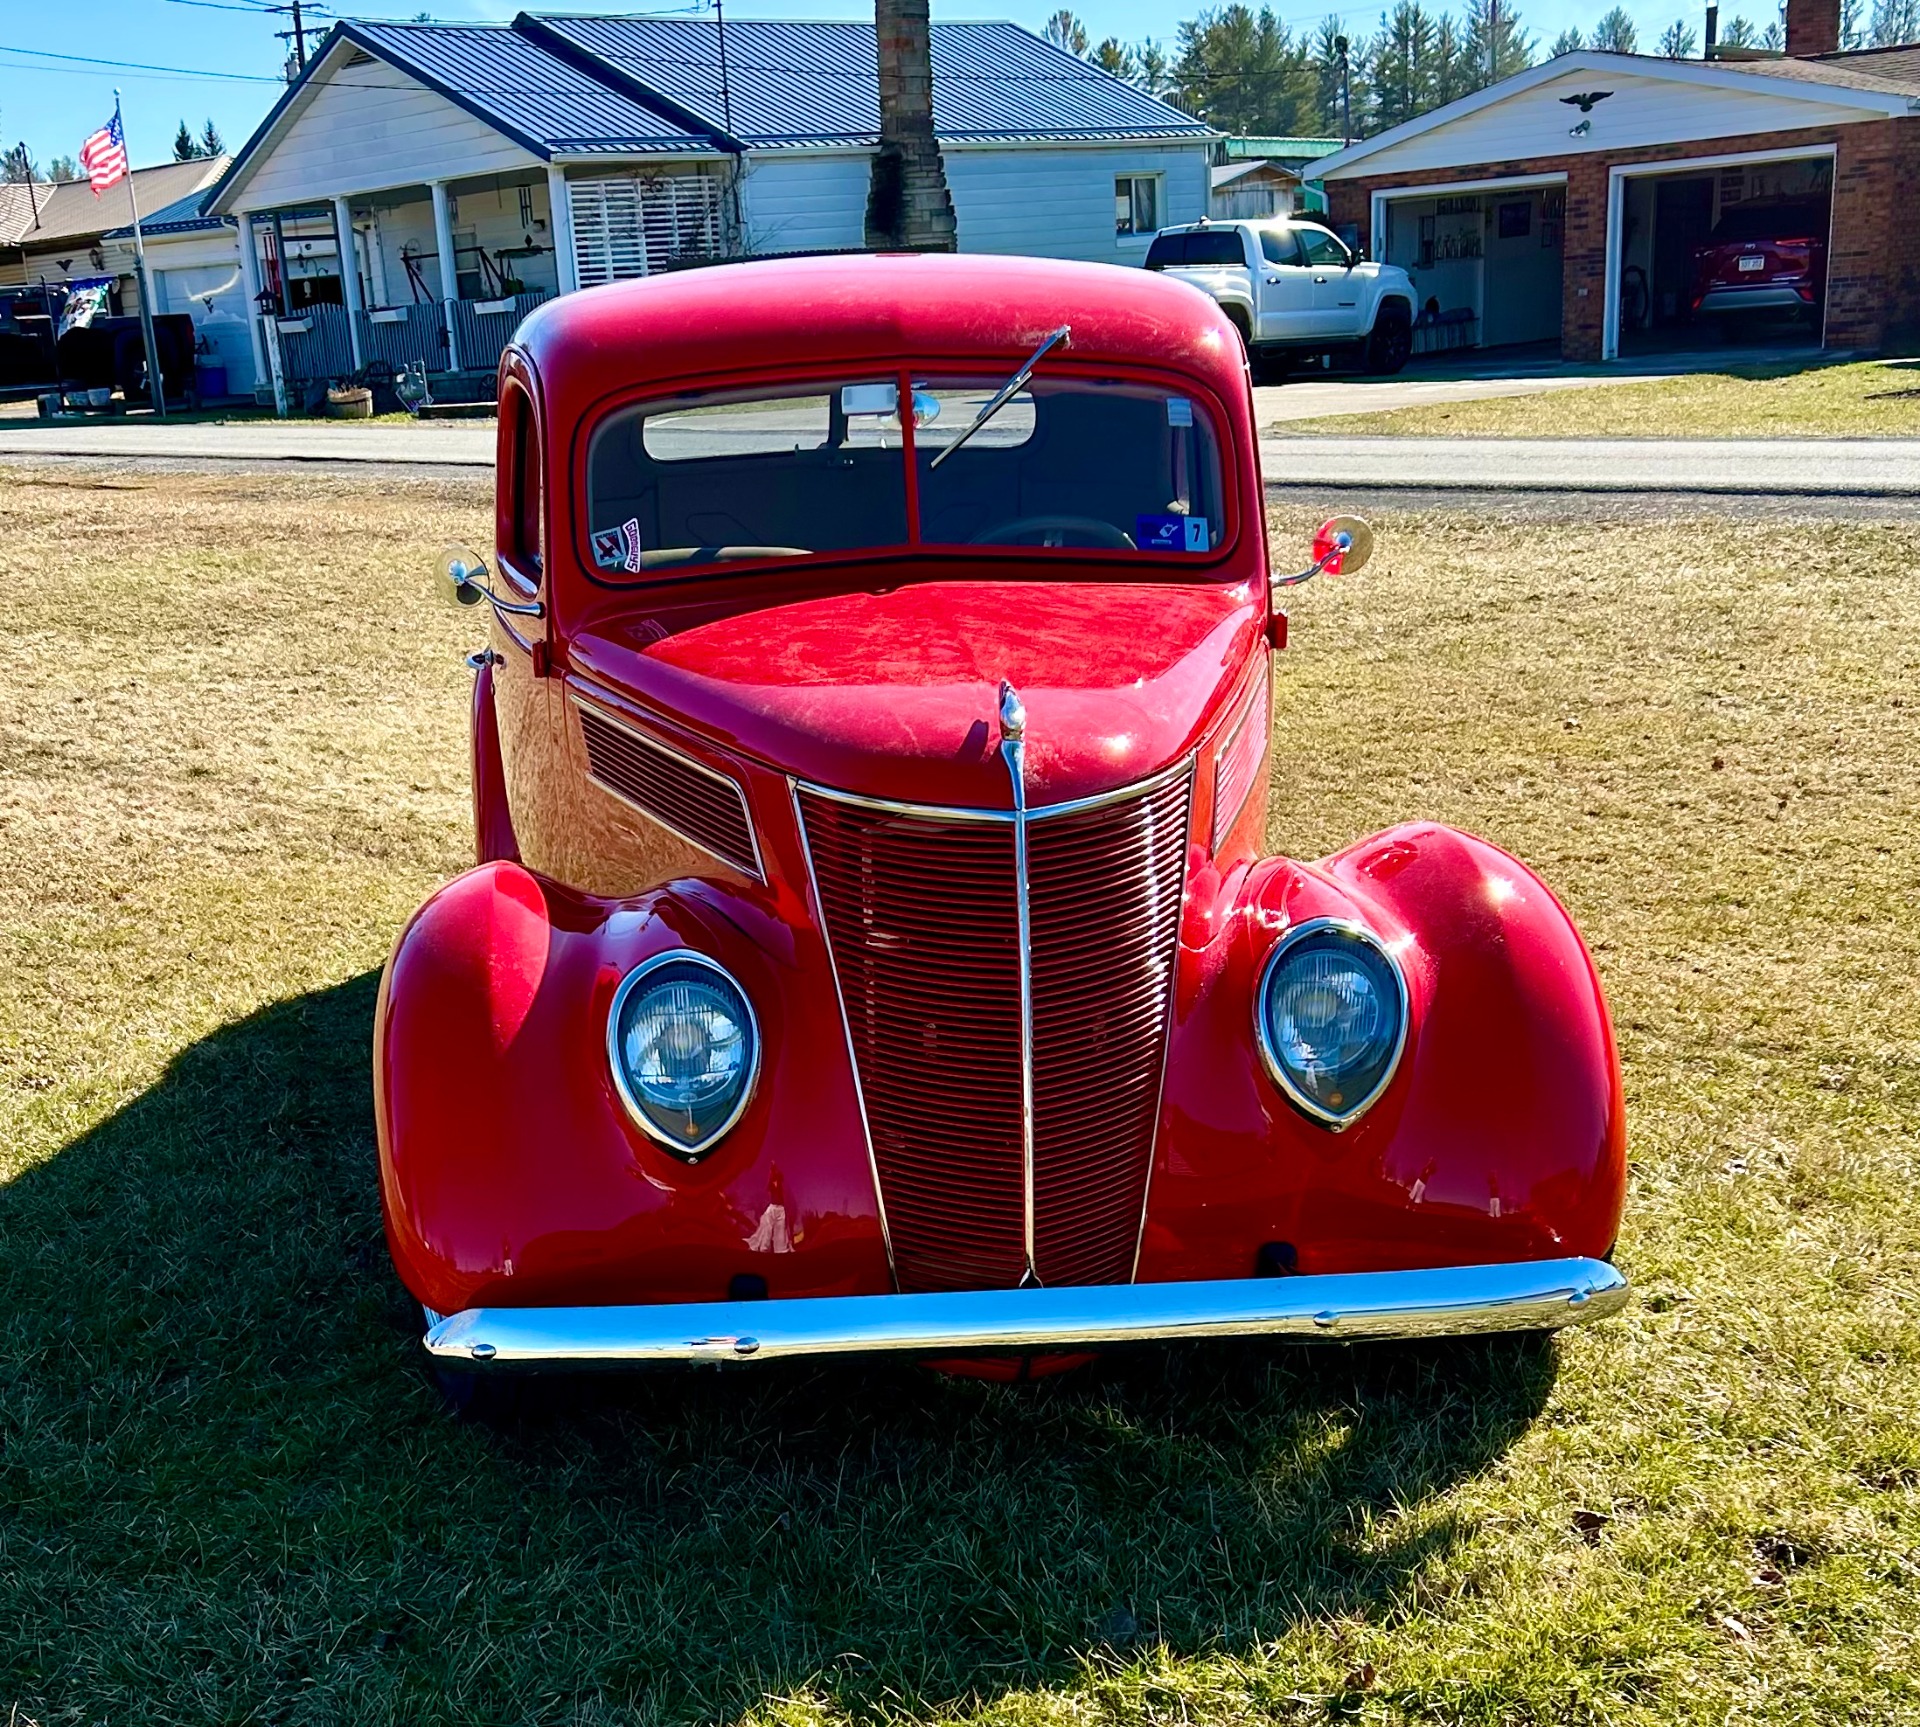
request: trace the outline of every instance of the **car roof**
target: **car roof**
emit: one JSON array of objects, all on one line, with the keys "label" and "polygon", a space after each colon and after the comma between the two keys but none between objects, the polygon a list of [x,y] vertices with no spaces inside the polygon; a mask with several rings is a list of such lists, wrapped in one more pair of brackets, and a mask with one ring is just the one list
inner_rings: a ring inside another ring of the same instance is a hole
[{"label": "car roof", "polygon": [[1134,267],[981,254],[862,254],[742,262],[660,274],[569,294],[533,311],[515,341],[530,359],[545,395],[577,413],[610,391],[838,362],[860,371],[944,361],[998,367],[1017,363],[1063,323],[1071,326],[1070,361],[1117,361],[1187,371],[1231,402],[1242,388],[1242,359],[1237,337],[1215,301],[1185,283]]}]

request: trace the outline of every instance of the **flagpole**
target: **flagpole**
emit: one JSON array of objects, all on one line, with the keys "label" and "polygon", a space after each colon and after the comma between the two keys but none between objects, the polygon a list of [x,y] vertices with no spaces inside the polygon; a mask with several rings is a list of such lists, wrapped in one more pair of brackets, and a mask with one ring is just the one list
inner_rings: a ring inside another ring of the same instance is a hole
[{"label": "flagpole", "polygon": [[136,275],[148,378],[150,399],[159,417],[166,418],[165,385],[159,362],[158,346],[152,315],[151,294],[144,256],[144,245],[137,202],[133,156],[127,140],[121,109],[121,93],[115,88],[115,120],[127,158],[126,176],[136,249]]}]

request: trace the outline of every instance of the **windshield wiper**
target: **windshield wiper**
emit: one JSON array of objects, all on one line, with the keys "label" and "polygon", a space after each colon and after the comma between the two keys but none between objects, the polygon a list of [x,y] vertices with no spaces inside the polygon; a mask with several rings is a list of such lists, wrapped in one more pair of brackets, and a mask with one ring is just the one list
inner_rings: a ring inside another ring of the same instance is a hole
[{"label": "windshield wiper", "polygon": [[1021,367],[980,410],[967,428],[949,445],[932,458],[930,469],[936,469],[949,456],[966,444],[1030,379],[1040,360],[1056,346],[1070,343],[1070,326],[1064,325],[1049,334]]}]

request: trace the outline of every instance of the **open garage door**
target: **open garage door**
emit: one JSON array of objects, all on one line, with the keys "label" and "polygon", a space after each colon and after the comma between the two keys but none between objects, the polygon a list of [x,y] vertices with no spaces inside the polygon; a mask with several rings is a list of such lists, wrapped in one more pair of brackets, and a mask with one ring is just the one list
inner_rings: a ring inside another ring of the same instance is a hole
[{"label": "open garage door", "polygon": [[1376,231],[1385,230],[1384,261],[1407,269],[1416,289],[1415,354],[1460,348],[1513,349],[1537,345],[1557,356],[1561,334],[1565,182],[1556,179],[1409,190],[1386,197]]},{"label": "open garage door", "polygon": [[1831,150],[1809,155],[1708,159],[1649,168],[1616,169],[1610,198],[1608,354],[1622,357],[1722,345],[1787,354],[1817,349],[1823,342],[1827,261],[1830,241],[1833,158]]}]

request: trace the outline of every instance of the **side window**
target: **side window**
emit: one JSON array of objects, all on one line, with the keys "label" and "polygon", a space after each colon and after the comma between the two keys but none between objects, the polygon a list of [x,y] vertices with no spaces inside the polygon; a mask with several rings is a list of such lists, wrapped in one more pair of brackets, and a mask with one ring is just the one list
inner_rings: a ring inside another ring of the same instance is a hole
[{"label": "side window", "polygon": [[1183,266],[1186,262],[1188,254],[1187,247],[1189,235],[1183,232],[1160,234],[1153,242],[1146,260],[1146,269],[1160,269]]},{"label": "side window", "polygon": [[1115,231],[1118,236],[1154,234],[1160,226],[1159,175],[1131,175],[1115,177]]},{"label": "side window", "polygon": [[1298,238],[1292,229],[1267,228],[1260,230],[1261,250],[1266,261],[1275,266],[1295,266],[1301,263]]},{"label": "side window", "polygon": [[1189,235],[1188,264],[1196,266],[1224,266],[1245,265],[1246,257],[1244,243],[1239,228],[1229,228],[1193,232]]},{"label": "side window", "polygon": [[505,477],[507,488],[500,515],[502,550],[517,568],[538,577],[541,573],[542,469],[540,442],[534,410],[525,390],[510,383],[502,403],[506,448]]},{"label": "side window", "polygon": [[1302,243],[1307,263],[1312,267],[1345,267],[1349,256],[1346,249],[1336,237],[1325,230],[1313,227],[1303,227],[1296,230]]}]

